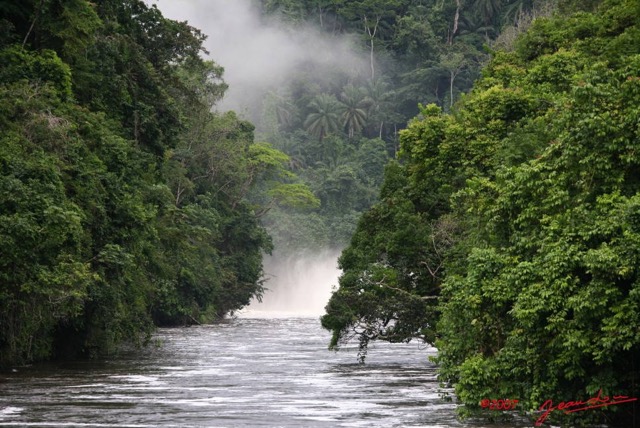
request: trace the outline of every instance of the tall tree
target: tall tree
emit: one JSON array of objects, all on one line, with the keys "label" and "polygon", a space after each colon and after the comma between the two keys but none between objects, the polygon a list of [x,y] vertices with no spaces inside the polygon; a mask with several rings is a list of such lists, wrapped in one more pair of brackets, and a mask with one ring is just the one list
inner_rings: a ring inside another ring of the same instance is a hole
[{"label": "tall tree", "polygon": [[475,13],[479,15],[484,25],[487,26],[494,24],[496,19],[499,17],[499,13],[503,4],[503,0],[476,0],[473,5],[473,9]]},{"label": "tall tree", "polygon": [[221,68],[201,58],[204,35],[189,25],[164,18],[157,8],[136,0],[104,0],[95,4],[80,0],[1,2],[0,63],[0,124],[4,132],[0,137],[0,243],[0,366],[56,357],[94,356],[112,352],[123,340],[141,344],[155,323],[181,324],[207,322],[245,305],[262,291],[262,253],[271,249],[270,241],[256,214],[260,206],[248,200],[253,189],[263,186],[267,197],[281,205],[318,205],[308,188],[287,175],[276,181],[273,171],[284,171],[287,155],[253,141],[254,126],[231,115],[217,115],[210,112],[227,87],[221,80]]},{"label": "tall tree", "polygon": [[[401,341],[416,337],[436,344],[441,378],[453,386],[466,414],[479,414],[482,400],[492,395],[518,397],[518,406],[532,414],[549,407],[550,398],[561,408],[571,401],[607,396],[639,396],[637,360],[640,354],[636,210],[640,192],[637,121],[640,89],[637,74],[640,50],[636,1],[606,0],[597,12],[538,20],[517,42],[513,53],[496,52],[471,93],[462,99],[449,116],[433,105],[421,107],[421,113],[401,135],[401,163],[387,167],[380,202],[362,217],[350,246],[342,253],[340,287],[333,294],[321,323],[333,333],[330,347],[356,337],[363,353],[370,340]],[[553,423],[632,426],[637,410],[631,402],[589,412],[545,412],[539,418]]]},{"label": "tall tree", "polygon": [[374,80],[376,76],[375,63],[375,52],[376,40],[384,38],[380,33],[384,27],[389,28],[402,4],[401,0],[358,0],[356,1],[338,0],[338,13],[347,19],[353,21],[360,21],[363,27],[365,36],[369,45],[370,79]]},{"label": "tall tree", "polygon": [[342,110],[341,118],[343,126],[347,131],[349,138],[353,138],[355,134],[361,131],[365,126],[367,119],[367,105],[368,103],[362,91],[358,88],[352,85],[347,85],[341,94]]},{"label": "tall tree", "polygon": [[377,130],[378,138],[382,139],[385,122],[393,122],[398,120],[398,112],[394,116],[392,99],[395,94],[391,89],[389,84],[382,79],[377,79],[367,83],[365,89],[366,95],[367,115],[368,119]]},{"label": "tall tree", "polygon": [[322,140],[328,135],[339,130],[339,114],[341,107],[341,103],[331,94],[324,93],[315,97],[309,104],[311,112],[307,117],[304,123],[305,129],[312,135]]}]

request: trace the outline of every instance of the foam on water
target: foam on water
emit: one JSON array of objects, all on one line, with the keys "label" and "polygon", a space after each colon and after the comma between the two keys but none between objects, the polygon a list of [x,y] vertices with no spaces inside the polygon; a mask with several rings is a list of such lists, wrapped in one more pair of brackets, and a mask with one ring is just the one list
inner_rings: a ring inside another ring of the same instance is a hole
[{"label": "foam on water", "polygon": [[18,373],[0,373],[1,397],[0,426],[121,427],[169,426],[192,427],[295,427],[324,428],[357,427],[377,428],[425,426],[455,428],[479,426],[470,421],[460,422],[455,415],[455,403],[443,401],[434,366],[427,357],[436,353],[435,349],[417,343],[401,344],[379,343],[371,348],[365,365],[357,364],[357,348],[346,347],[338,353],[327,351],[330,333],[322,329],[317,318],[236,318],[222,324],[158,330],[154,338],[160,345],[94,362],[54,363],[26,368]]},{"label": "foam on water", "polygon": [[19,407],[7,406],[8,407],[1,408],[0,411],[0,419],[6,416],[15,415],[20,413],[25,410],[24,409]]}]

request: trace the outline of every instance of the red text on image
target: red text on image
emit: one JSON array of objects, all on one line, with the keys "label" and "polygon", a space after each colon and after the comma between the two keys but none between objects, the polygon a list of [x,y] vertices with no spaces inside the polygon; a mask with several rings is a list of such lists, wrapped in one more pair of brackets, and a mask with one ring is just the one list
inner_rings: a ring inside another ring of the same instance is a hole
[{"label": "red text on image", "polygon": [[519,401],[515,399],[484,399],[479,403],[483,409],[496,410],[513,410],[516,406]]}]

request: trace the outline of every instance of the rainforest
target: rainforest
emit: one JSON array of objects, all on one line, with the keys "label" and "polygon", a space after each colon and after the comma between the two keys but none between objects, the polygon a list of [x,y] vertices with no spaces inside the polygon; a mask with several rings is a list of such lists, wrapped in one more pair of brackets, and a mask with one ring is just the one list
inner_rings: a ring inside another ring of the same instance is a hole
[{"label": "rainforest", "polygon": [[[339,253],[340,276],[319,322],[332,335],[328,347],[335,351],[355,344],[362,363],[374,342],[417,342],[434,347],[439,382],[458,405],[459,417],[485,420],[540,419],[543,403],[549,403],[543,422],[568,426],[638,426],[640,386],[640,2],[633,0],[325,0],[185,1],[202,16],[199,30],[191,20],[169,18],[185,7],[152,0],[7,0],[0,3],[0,370],[51,360],[97,359],[116,354],[122,346],[149,344],[157,327],[200,326],[221,321],[269,293],[263,258]],[[627,397],[627,401],[579,412],[563,412],[561,404],[605,397]],[[510,412],[487,411],[489,400],[516,400]]]}]

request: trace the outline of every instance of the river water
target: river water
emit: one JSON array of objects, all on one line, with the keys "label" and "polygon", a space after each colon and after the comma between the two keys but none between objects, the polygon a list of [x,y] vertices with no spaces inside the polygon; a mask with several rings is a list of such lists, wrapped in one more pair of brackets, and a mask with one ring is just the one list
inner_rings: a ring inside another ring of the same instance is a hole
[{"label": "river water", "polygon": [[357,364],[357,348],[353,346],[336,353],[327,350],[329,334],[320,327],[318,318],[253,318],[248,314],[217,325],[158,330],[151,348],[128,351],[116,357],[96,362],[55,363],[21,368],[16,372],[0,374],[0,426],[45,426],[68,427],[84,426],[139,427],[169,426],[192,427],[457,427],[480,426],[456,421],[454,404],[442,400],[434,365],[427,360],[436,350],[417,344],[375,344],[370,350],[365,365]]}]

